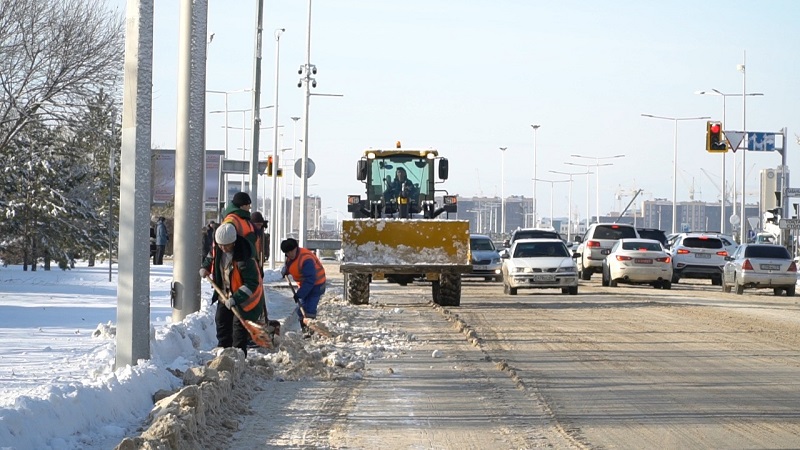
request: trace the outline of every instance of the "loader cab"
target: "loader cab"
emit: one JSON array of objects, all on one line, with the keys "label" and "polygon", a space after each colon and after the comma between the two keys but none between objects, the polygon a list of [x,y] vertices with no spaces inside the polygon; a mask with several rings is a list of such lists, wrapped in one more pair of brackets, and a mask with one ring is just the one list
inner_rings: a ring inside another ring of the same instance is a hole
[{"label": "loader cab", "polygon": [[[348,211],[352,212],[354,218],[365,217],[383,217],[410,218],[423,213],[428,218],[427,210],[433,211],[435,187],[435,169],[438,153],[434,150],[367,150],[357,165],[357,179],[363,182],[366,188],[366,199],[361,199],[361,196],[350,196],[348,200]],[[449,171],[447,160],[439,157],[438,174],[440,179],[446,179]]]}]

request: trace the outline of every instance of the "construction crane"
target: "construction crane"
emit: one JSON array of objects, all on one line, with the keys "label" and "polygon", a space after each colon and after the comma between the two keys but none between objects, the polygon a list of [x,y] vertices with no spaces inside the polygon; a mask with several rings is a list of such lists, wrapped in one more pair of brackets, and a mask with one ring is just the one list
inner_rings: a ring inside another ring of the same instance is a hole
[{"label": "construction crane", "polygon": [[[719,184],[714,180],[711,176],[704,168],[700,168],[700,169],[706,176],[716,188],[718,192],[717,200],[718,202],[722,194],[722,191]],[[726,190],[726,192],[731,192],[728,190]]]},{"label": "construction crane", "polygon": [[689,174],[685,170],[681,170],[681,176],[689,188],[688,193],[689,191],[689,197],[690,201],[695,201],[695,193],[700,194],[702,197],[702,192],[700,188],[695,189],[695,179],[692,175],[692,180],[690,184],[684,173]]}]

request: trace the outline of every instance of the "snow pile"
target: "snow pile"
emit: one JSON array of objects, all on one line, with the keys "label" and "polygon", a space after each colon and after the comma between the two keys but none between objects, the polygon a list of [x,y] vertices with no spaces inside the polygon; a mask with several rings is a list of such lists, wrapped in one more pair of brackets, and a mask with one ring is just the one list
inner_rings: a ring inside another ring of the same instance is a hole
[{"label": "snow pile", "polygon": [[342,242],[343,263],[352,264],[379,265],[460,265],[469,264],[469,225],[468,221],[444,220],[385,219],[355,219],[343,221]]},{"label": "snow pile", "polygon": [[[234,418],[246,411],[249,395],[256,390],[264,389],[266,383],[310,380],[362,379],[364,370],[371,359],[395,358],[414,341],[413,337],[383,329],[363,328],[356,333],[349,325],[358,321],[359,309],[342,302],[341,287],[325,294],[320,304],[320,316],[325,318],[325,324],[337,335],[332,340],[316,336],[311,339],[303,339],[299,333],[290,331],[276,338],[277,347],[274,351],[264,350],[251,351],[246,358],[236,349],[216,349],[218,355],[204,366],[192,368],[187,373],[174,372],[183,379],[184,387],[177,391],[162,394],[163,399],[157,402],[148,418],[149,425],[139,436],[126,438],[116,447],[120,449],[155,448],[167,447],[178,449],[224,447],[224,433],[220,434],[220,428],[237,431],[238,421]],[[376,317],[369,321],[378,324],[384,314],[398,314],[403,310],[396,309],[389,311],[371,310]]]}]

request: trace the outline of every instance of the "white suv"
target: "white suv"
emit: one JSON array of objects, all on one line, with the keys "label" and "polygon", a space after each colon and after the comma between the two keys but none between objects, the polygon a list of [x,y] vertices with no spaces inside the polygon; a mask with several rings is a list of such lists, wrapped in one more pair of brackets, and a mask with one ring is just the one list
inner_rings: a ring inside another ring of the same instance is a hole
[{"label": "white suv", "polygon": [[612,247],[619,239],[628,238],[640,238],[634,226],[628,224],[612,223],[597,223],[591,225],[583,237],[576,237],[576,241],[580,243],[574,253],[581,255],[576,260],[581,280],[590,280],[592,273],[601,273],[604,259],[609,254]]},{"label": "white suv", "polygon": [[724,257],[729,256],[724,239],[720,236],[715,234],[693,233],[687,233],[678,236],[676,240],[670,246],[669,251],[672,257],[673,267],[672,283],[678,283],[681,278],[691,278],[710,279],[713,285],[721,285],[724,266],[726,262]]}]

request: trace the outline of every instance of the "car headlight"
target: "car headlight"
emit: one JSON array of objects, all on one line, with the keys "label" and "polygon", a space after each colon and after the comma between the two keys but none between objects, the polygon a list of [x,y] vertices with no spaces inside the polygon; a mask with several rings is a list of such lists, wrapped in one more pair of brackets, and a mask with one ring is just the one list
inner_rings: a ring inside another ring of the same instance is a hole
[{"label": "car headlight", "polygon": [[563,265],[558,268],[556,272],[560,273],[573,272],[577,272],[577,268],[574,264],[570,264],[565,266]]},{"label": "car headlight", "polygon": [[524,268],[522,267],[514,267],[512,271],[514,273],[522,273],[524,272]]},{"label": "car headlight", "polygon": [[502,261],[498,258],[491,260],[491,264],[498,264]]}]

